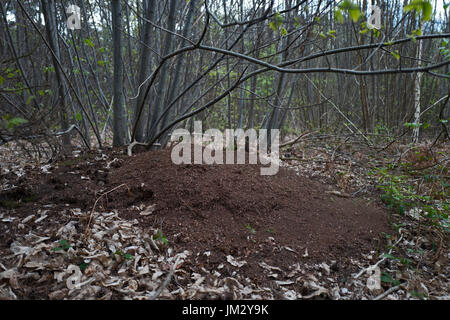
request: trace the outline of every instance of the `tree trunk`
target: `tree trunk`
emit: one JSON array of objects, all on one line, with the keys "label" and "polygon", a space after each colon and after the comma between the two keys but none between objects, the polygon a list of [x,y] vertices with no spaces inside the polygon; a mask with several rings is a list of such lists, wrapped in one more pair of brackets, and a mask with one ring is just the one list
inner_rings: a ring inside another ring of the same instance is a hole
[{"label": "tree trunk", "polygon": [[[186,67],[185,63],[185,55],[181,55],[177,59],[173,77],[171,77],[170,84],[169,92],[167,100],[167,105],[172,102],[175,97],[177,90],[180,86],[179,81],[181,74],[181,70],[183,66]],[[188,39],[191,32],[193,22],[194,14],[197,4],[197,0],[190,0],[189,9],[187,15],[185,24],[182,36]],[[163,118],[161,127],[164,128],[167,124],[175,108],[173,110],[167,112]],[[167,134],[163,140],[163,145],[165,145],[167,141]],[[181,40],[181,46],[185,45],[185,40]]]},{"label": "tree trunk", "polygon": [[[148,75],[152,70],[152,61],[151,52],[149,48],[150,44],[152,25],[148,22],[144,20],[141,38],[143,44],[141,44],[139,68],[140,70],[138,78],[138,85],[141,86],[148,76]],[[137,119],[139,110],[145,91],[142,86],[139,91],[138,98],[137,97],[134,113],[134,126],[136,127],[135,136],[135,140],[142,143],[145,139],[146,120],[148,117],[148,109],[144,107],[141,115],[138,122]],[[155,9],[154,11],[155,1],[153,0],[146,0],[145,12],[144,16],[146,20],[153,21]]]},{"label": "tree trunk", "polygon": [[[163,105],[167,94],[167,90],[169,85],[168,81],[169,67],[168,63],[165,63],[160,72],[161,78],[158,87],[155,102],[153,109],[153,113],[151,116],[151,124],[148,129],[150,132],[149,137],[151,139],[153,134],[157,132],[156,128],[161,126],[161,122],[157,125],[156,121],[161,114]],[[167,24],[167,29],[173,32],[175,28],[175,15],[177,0],[170,0],[168,17]],[[163,51],[162,52],[163,56],[171,52],[172,48],[173,40],[173,36],[169,33],[165,34]]]},{"label": "tree trunk", "polygon": [[113,40],[113,62],[114,66],[113,89],[114,102],[113,107],[113,146],[124,146],[127,142],[127,119],[123,101],[124,100],[123,91],[123,75],[122,52],[122,39],[121,35],[122,23],[121,0],[112,0],[112,22],[113,30],[112,28]]},{"label": "tree trunk", "polygon": [[[60,123],[62,131],[66,131],[69,127],[68,120],[68,116],[66,108],[66,88],[63,76],[57,60],[61,61],[60,49],[59,47],[56,23],[56,15],[55,11],[56,7],[54,0],[42,0],[42,6],[48,40],[52,51],[54,52],[52,59],[57,81],[58,93],[59,113]],[[70,146],[71,141],[69,133],[62,136],[64,148],[66,152]]]},{"label": "tree trunk", "polygon": [[[421,91],[420,84],[421,86],[422,73],[418,72],[416,76],[414,90],[414,99],[415,115],[415,119],[414,123],[415,123],[413,134],[413,143],[418,143],[419,141],[420,125],[420,120],[421,106],[420,102],[421,98]],[[417,53],[417,56],[419,67],[421,63],[422,55],[423,41],[419,41]]]}]

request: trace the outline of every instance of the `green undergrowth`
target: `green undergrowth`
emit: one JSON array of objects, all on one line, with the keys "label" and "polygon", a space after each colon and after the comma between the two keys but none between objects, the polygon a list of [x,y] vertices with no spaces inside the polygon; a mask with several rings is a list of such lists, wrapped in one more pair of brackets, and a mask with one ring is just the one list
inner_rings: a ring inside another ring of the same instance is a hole
[{"label": "green undergrowth", "polygon": [[372,170],[370,174],[376,177],[378,182],[377,188],[382,191],[381,199],[392,212],[403,216],[408,215],[416,219],[421,219],[425,224],[438,229],[448,235],[449,229],[449,221],[450,203],[448,202],[449,196],[449,184],[448,180],[445,176],[446,171],[445,167],[441,169],[442,174],[437,174],[429,170],[404,170],[400,171],[392,165],[386,168],[379,168]]}]

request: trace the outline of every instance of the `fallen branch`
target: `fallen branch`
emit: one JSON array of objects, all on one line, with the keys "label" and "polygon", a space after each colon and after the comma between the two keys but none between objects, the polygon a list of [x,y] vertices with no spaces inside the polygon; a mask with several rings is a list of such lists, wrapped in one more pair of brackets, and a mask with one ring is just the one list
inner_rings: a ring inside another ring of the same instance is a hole
[{"label": "fallen branch", "polygon": [[386,291],[382,294],[374,298],[374,300],[380,300],[384,298],[390,294],[400,289],[402,285],[398,285],[398,286],[393,287]]},{"label": "fallen branch", "polygon": [[303,134],[297,138],[291,141],[280,145],[280,148],[282,148],[294,145],[300,141],[304,138],[312,134],[314,132],[308,132]]}]

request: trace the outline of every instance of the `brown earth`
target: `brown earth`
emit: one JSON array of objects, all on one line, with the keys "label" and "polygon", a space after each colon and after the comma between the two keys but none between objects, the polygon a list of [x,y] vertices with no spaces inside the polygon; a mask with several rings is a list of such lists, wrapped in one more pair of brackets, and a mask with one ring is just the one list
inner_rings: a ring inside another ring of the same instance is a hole
[{"label": "brown earth", "polygon": [[[88,213],[92,210],[95,201],[104,193],[119,187],[100,199],[95,210],[118,210],[124,219],[138,219],[142,227],[151,226],[159,228],[169,241],[169,246],[179,251],[190,250],[198,257],[191,267],[217,268],[219,264],[226,262],[226,256],[240,257],[248,262],[242,269],[255,283],[264,284],[267,279],[258,265],[261,261],[287,269],[295,263],[305,261],[337,261],[331,266],[337,271],[349,270],[349,260],[370,252],[383,249],[381,233],[389,231],[386,211],[377,204],[354,198],[344,199],[329,193],[334,188],[297,175],[291,170],[281,168],[279,174],[273,177],[260,175],[259,165],[227,165],[217,166],[175,165],[171,162],[169,150],[146,152],[129,158],[118,152],[108,152],[108,157],[100,158],[96,152],[82,158],[72,159],[61,162],[48,175],[31,170],[24,177],[15,179],[16,189],[0,193],[0,210],[13,210],[16,217],[26,216],[31,210],[48,209],[52,219],[67,222],[68,215],[61,213],[71,208],[79,208]],[[3,234],[0,229],[0,247],[7,248],[13,239]],[[145,207],[155,205],[153,214],[141,217],[139,207]]]}]

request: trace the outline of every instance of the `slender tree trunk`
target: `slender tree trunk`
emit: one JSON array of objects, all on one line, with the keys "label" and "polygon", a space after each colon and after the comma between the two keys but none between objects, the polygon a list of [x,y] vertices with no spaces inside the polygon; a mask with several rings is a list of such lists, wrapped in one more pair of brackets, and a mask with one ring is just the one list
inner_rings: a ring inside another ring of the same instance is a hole
[{"label": "slender tree trunk", "polygon": [[[178,88],[180,87],[179,82],[181,74],[181,70],[183,66],[186,67],[185,62],[185,55],[181,55],[181,56],[177,58],[176,64],[174,70],[174,74],[170,81],[170,85],[169,92],[167,100],[166,99],[167,104],[171,103],[175,97]],[[190,0],[189,9],[187,15],[185,24],[183,32],[183,37],[188,38],[191,32],[193,22],[194,14],[197,4],[197,0]],[[171,111],[167,112],[163,118],[161,128],[165,127],[174,112],[175,108],[174,107]],[[163,145],[165,144],[167,139],[167,134],[163,140]],[[185,44],[185,40],[182,40],[181,44],[182,46]]]},{"label": "slender tree trunk", "polygon": [[[369,108],[367,98],[367,89],[366,80],[364,76],[359,79],[360,99],[362,111],[362,120],[363,124],[364,132],[368,132],[371,131],[370,124],[370,119]],[[361,65],[363,64],[363,58],[362,54],[359,50],[358,55],[358,64]],[[365,43],[364,39],[364,35],[360,32],[359,41],[359,45],[363,45]],[[367,12],[367,0],[363,0],[363,13]],[[360,70],[362,70],[362,66],[361,67]]]},{"label": "slender tree trunk", "polygon": [[112,22],[113,30],[112,28],[113,40],[113,62],[114,66],[113,89],[114,100],[113,109],[113,146],[124,146],[127,142],[127,122],[126,111],[124,106],[123,85],[123,74],[122,51],[122,36],[121,38],[122,21],[121,0],[112,0]]},{"label": "slender tree trunk", "polygon": [[[151,52],[149,48],[150,44],[152,27],[150,23],[144,20],[141,36],[141,40],[144,44],[141,44],[139,68],[138,85],[141,86],[148,76],[148,75],[152,70],[152,59]],[[146,120],[148,117],[148,109],[144,106],[141,117],[137,123],[137,119],[139,110],[145,92],[143,85],[139,91],[139,92],[134,111],[134,126],[136,126],[135,136],[135,140],[141,142],[145,141]],[[153,0],[146,0],[145,5],[145,12],[144,16],[146,20],[153,21],[155,10],[154,11],[155,1]]]},{"label": "slender tree trunk", "polygon": [[[245,88],[246,86],[246,82],[244,82],[240,91],[240,98],[238,114],[238,122],[237,126],[238,130],[243,128],[244,108],[246,92]],[[240,18],[242,22],[244,19],[243,6],[244,8],[244,1],[240,0]],[[245,53],[245,34],[243,34],[241,41],[241,51],[244,55]],[[241,67],[241,72],[244,72],[245,68],[245,66],[244,61],[241,61],[242,66]],[[243,32],[243,25],[241,28],[241,32]]]},{"label": "slender tree trunk", "polygon": [[[153,110],[153,114],[151,116],[151,126],[147,129],[150,130],[149,138],[151,139],[153,134],[157,131],[156,129],[161,127],[161,121],[158,125],[156,122],[162,112],[162,107],[164,103],[165,99],[167,95],[167,91],[169,84],[169,67],[168,63],[165,63],[160,72],[161,76],[160,82],[158,86],[157,93]],[[175,14],[177,2],[176,0],[170,0],[169,7],[169,11],[167,23],[167,29],[174,32],[175,26]],[[164,39],[163,56],[171,52],[173,44],[173,37],[171,33],[166,33]]]},{"label": "slender tree trunk", "polygon": [[[416,76],[414,88],[414,95],[415,117],[415,122],[414,120],[415,125],[413,133],[413,143],[418,143],[419,141],[420,126],[421,100],[421,85],[422,73],[418,72]],[[417,57],[419,66],[421,65],[423,42],[424,41],[419,41],[417,52]]]},{"label": "slender tree trunk", "polygon": [[[132,50],[131,45],[131,37],[127,35],[127,44],[128,56],[129,66],[131,77],[130,81],[132,86],[134,87],[135,85],[135,76],[133,58]],[[128,4],[126,7],[125,5],[126,11],[126,26],[128,35],[131,35],[130,20],[130,14]]]},{"label": "slender tree trunk", "polygon": [[[69,128],[68,117],[66,106],[66,88],[63,76],[57,60],[61,61],[61,55],[58,40],[56,19],[56,15],[55,11],[56,7],[54,0],[42,0],[42,6],[48,40],[51,48],[55,56],[52,55],[53,64],[55,71],[58,90],[59,113],[61,128],[64,132]],[[70,145],[70,134],[66,134],[62,137],[64,148],[67,149]]]},{"label": "slender tree trunk", "polygon": [[[229,129],[233,129],[232,113],[231,98],[231,93],[227,95],[227,113],[228,127]],[[226,59],[226,63],[227,83],[227,87],[231,87],[231,80],[229,75],[230,67],[229,58],[228,56],[224,59]],[[228,16],[227,11],[226,0],[223,0],[222,3],[224,11],[224,23],[227,24],[228,22]],[[225,39],[225,47],[229,48],[228,47],[228,28],[225,28],[224,33]],[[231,143],[232,139],[228,139],[231,145]],[[233,147],[230,145],[226,147]]]}]

